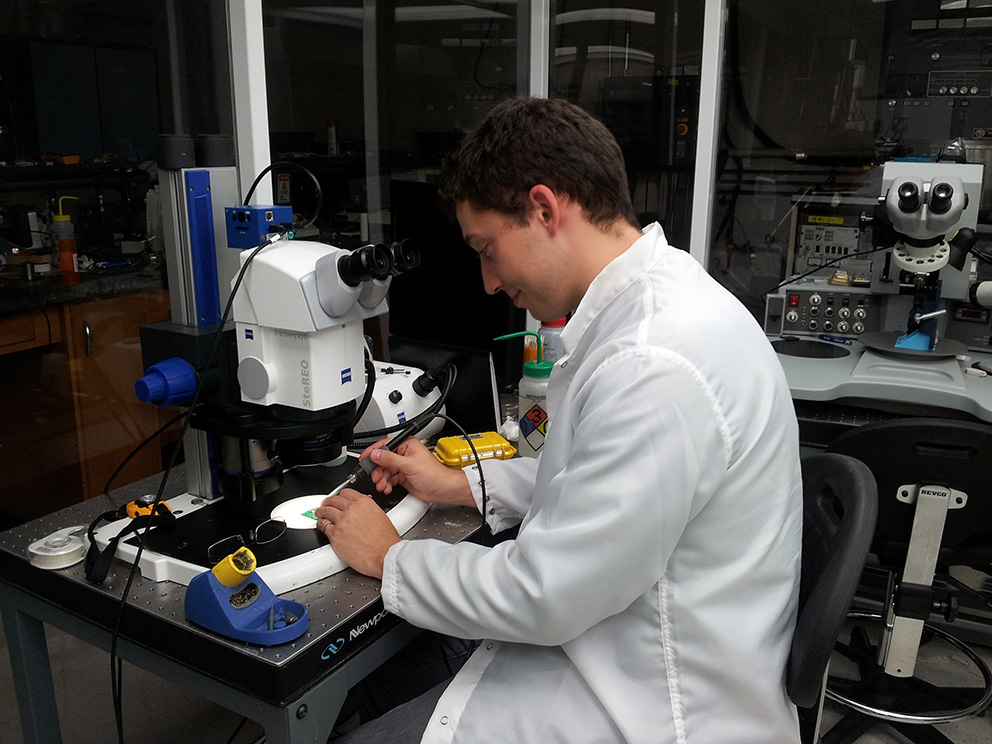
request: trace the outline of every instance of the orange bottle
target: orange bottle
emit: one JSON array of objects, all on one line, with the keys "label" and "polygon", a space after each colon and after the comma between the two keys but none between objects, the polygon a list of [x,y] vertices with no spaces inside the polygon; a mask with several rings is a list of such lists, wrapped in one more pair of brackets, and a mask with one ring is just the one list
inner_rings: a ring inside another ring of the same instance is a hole
[{"label": "orange bottle", "polygon": [[59,260],[63,285],[70,286],[78,285],[80,281],[78,269],[78,261],[74,229],[70,215],[64,213],[62,202],[66,199],[78,199],[78,197],[64,196],[59,199],[59,213],[53,216],[52,233],[58,244]]}]

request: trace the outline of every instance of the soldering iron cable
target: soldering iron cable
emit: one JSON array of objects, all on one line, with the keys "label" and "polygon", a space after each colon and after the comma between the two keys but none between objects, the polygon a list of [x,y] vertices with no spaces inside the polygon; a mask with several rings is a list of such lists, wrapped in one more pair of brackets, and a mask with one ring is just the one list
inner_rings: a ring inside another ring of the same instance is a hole
[{"label": "soldering iron cable", "polygon": [[445,376],[445,381],[438,399],[422,412],[407,422],[402,422],[383,428],[362,432],[355,437],[357,443],[369,443],[400,430],[412,423],[437,417],[448,418],[438,413],[445,403],[451,392],[457,378],[457,369],[453,364],[447,363],[436,369],[426,373],[421,377],[430,377],[433,381],[433,377],[443,372]]}]

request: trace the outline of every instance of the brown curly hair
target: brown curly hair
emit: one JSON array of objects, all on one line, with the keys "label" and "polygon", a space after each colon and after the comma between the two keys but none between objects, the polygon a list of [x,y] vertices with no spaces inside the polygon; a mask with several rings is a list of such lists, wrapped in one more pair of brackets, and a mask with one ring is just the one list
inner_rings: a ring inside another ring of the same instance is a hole
[{"label": "brown curly hair", "polygon": [[468,201],[477,208],[496,210],[519,224],[526,224],[529,217],[528,191],[535,185],[544,184],[558,195],[579,205],[590,222],[604,228],[622,219],[639,228],[632,204],[622,151],[605,125],[581,108],[562,99],[524,98],[506,99],[495,106],[481,125],[466,134],[456,149],[444,159],[439,195],[443,208],[453,217],[456,202]]}]

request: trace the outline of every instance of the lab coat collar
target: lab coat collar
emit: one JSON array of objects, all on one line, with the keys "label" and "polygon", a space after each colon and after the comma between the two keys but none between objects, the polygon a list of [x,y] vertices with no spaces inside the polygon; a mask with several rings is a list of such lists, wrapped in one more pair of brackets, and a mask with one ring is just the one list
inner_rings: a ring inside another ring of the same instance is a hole
[{"label": "lab coat collar", "polygon": [[669,246],[660,223],[655,222],[644,228],[641,236],[622,254],[609,263],[591,283],[575,311],[560,334],[565,353],[565,358],[574,350],[585,331],[597,316],[617,297],[648,271],[662,256],[660,248]]}]

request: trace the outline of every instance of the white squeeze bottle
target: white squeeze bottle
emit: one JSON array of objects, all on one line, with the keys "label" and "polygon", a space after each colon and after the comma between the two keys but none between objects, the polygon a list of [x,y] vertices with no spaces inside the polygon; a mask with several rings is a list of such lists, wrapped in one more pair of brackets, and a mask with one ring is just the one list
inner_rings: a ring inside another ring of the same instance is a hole
[{"label": "white squeeze bottle", "polygon": [[523,362],[523,375],[518,384],[518,418],[520,429],[520,434],[517,444],[517,451],[520,456],[536,458],[544,444],[550,424],[550,419],[547,407],[547,393],[549,377],[554,364],[542,358],[540,337],[532,331],[524,331],[497,337],[495,341],[524,336],[537,336],[538,360]]},{"label": "white squeeze bottle", "polygon": [[561,337],[561,333],[567,322],[567,317],[562,318],[554,321],[542,321],[540,328],[540,336],[542,340],[543,354],[543,359],[550,362],[554,363],[558,361],[563,357],[565,352]]}]

